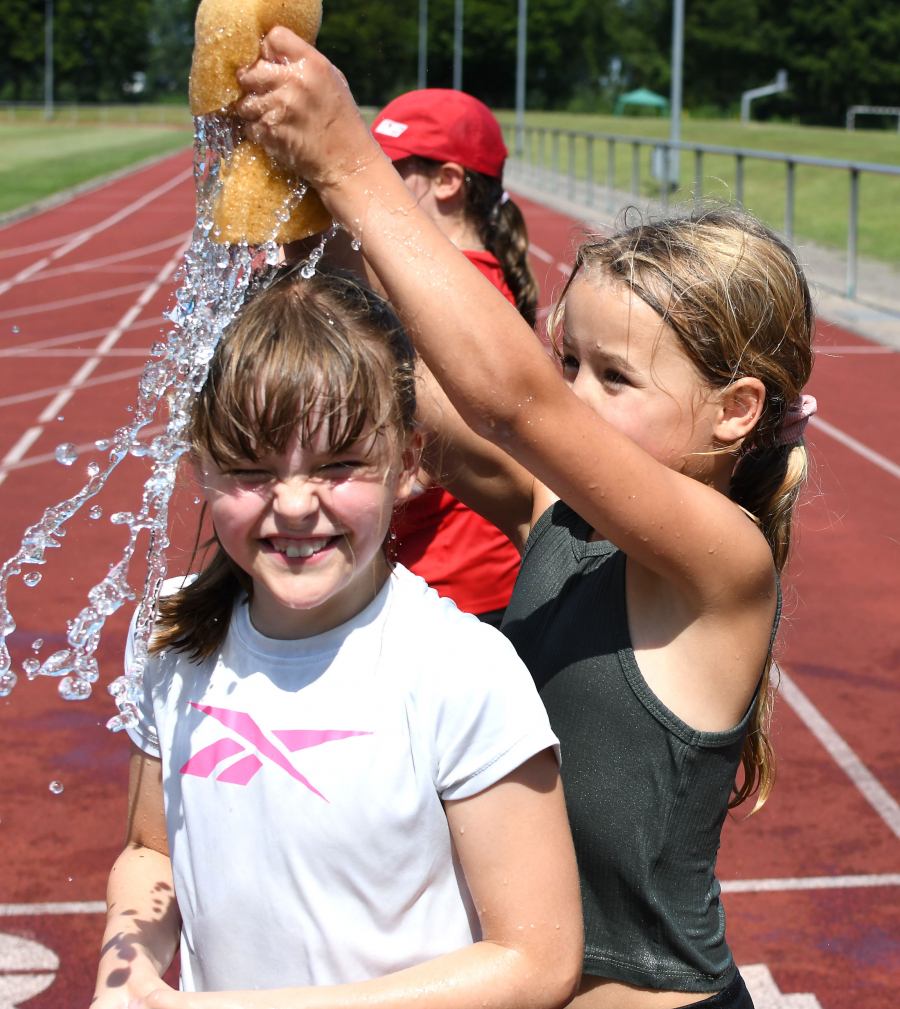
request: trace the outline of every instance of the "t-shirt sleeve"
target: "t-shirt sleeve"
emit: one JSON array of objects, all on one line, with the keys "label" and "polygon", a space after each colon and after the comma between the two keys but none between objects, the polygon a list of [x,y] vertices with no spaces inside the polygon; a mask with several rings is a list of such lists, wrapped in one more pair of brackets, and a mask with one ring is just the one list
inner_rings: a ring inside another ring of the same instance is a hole
[{"label": "t-shirt sleeve", "polygon": [[[159,659],[151,659],[144,674],[142,695],[137,705],[139,716],[138,722],[134,727],[129,727],[125,730],[137,747],[152,756],[160,758],[161,754],[153,705],[152,688],[154,671],[159,665]],[[127,673],[134,657],[134,642],[138,610],[136,609],[131,621],[126,642],[124,660],[124,668]],[[162,584],[161,597],[173,594],[183,586],[195,580],[196,574],[187,578],[179,577],[168,579]]]},{"label": "t-shirt sleeve", "polygon": [[559,760],[559,744],[529,672],[503,634],[471,617],[461,616],[452,630],[448,647],[430,650],[429,668],[424,671],[420,687],[428,696],[426,723],[421,729],[429,733],[435,787],[443,800],[468,798],[492,786],[540,751],[553,747]]},{"label": "t-shirt sleeve", "polygon": [[[126,728],[127,733],[136,746],[149,755],[156,757],[161,756],[154,714],[150,684],[150,670],[155,663],[150,662],[144,676],[142,696],[137,703],[139,718],[137,724]],[[133,660],[135,630],[137,618],[137,610],[131,620],[125,648],[124,668],[127,672]]]}]

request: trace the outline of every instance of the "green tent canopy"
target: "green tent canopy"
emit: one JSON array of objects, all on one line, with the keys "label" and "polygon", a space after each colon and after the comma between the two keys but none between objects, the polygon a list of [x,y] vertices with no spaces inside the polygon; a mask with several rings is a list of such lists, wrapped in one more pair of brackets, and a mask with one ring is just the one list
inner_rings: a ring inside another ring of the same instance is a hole
[{"label": "green tent canopy", "polygon": [[664,97],[644,88],[640,88],[631,92],[622,95],[617,99],[615,107],[615,115],[619,116],[623,115],[625,106],[633,105],[656,108],[660,109],[663,114],[667,114],[669,109],[669,101]]}]

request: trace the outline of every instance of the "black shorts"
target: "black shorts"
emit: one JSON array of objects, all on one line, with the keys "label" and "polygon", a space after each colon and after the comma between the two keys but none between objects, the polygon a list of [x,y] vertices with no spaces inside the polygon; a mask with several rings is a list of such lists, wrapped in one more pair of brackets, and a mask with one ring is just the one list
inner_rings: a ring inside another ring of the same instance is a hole
[{"label": "black shorts", "polygon": [[711,997],[685,1006],[683,1009],[722,1009],[754,1009],[754,1003],[739,972],[735,978],[728,986]]}]

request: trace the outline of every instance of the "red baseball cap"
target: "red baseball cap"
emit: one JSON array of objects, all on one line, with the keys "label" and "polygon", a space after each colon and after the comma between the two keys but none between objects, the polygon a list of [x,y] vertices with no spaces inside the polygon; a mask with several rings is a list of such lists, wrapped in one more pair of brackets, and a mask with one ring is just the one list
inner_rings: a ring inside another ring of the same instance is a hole
[{"label": "red baseball cap", "polygon": [[413,155],[444,162],[452,161],[494,178],[501,178],[508,151],[498,121],[485,104],[464,92],[447,89],[421,89],[404,94],[390,102],[373,122],[372,133],[392,162]]}]

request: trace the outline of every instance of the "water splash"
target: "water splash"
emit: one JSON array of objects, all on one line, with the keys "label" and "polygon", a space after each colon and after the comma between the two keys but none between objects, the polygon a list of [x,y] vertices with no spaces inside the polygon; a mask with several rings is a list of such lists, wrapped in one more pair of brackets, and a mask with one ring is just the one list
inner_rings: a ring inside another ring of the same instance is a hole
[{"label": "water splash", "polygon": [[[110,522],[127,526],[130,534],[121,558],[88,594],[88,604],[68,625],[67,646],[35,668],[35,659],[22,664],[30,680],[39,675],[60,677],[59,694],[66,700],[86,699],[99,676],[95,654],[106,619],[137,595],[128,582],[129,567],[142,532],[148,532],[147,572],[135,623],[134,656],[130,669],[108,686],[119,711],[106,725],[114,732],[135,725],[161,586],[167,573],[168,509],[181,456],[189,450],[188,431],[192,403],[204,383],[215,348],[251,290],[269,275],[280,257],[274,234],[302,197],[306,187],[299,188],[273,222],[273,238],[260,247],[219,245],[215,240],[213,206],[221,187],[221,174],[233,151],[232,122],[215,114],[195,120],[194,170],[197,193],[197,222],[185,260],[176,277],[181,281],[167,316],[172,325],[165,343],[156,343],[141,376],[133,419],[110,438],[94,442],[98,451],[110,450],[107,466],[89,465],[89,481],[74,497],[46,509],[40,521],[26,530],[18,553],[0,566],[0,697],[9,694],[17,682],[5,639],[17,627],[7,605],[8,579],[22,573],[24,565],[44,565],[46,550],[59,547],[66,522],[103,489],[112,472],[129,453],[153,459],[152,472],[144,484],[140,510],[111,514]],[[148,442],[139,441],[141,430],[151,423],[162,400],[169,406],[165,431]],[[74,445],[61,445],[55,453],[60,462],[71,466],[78,454]],[[89,510],[92,519],[101,516],[99,505]]]}]

